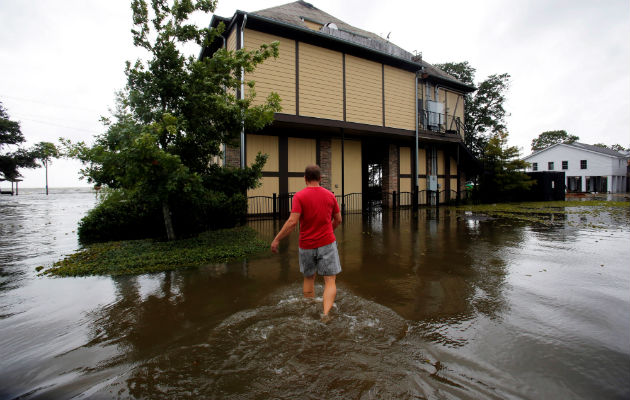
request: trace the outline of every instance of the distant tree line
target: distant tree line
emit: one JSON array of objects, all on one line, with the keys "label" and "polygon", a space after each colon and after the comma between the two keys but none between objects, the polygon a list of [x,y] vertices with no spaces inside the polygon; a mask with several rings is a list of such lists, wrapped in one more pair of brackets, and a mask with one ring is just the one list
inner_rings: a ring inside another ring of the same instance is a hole
[{"label": "distant tree line", "polygon": [[[0,102],[0,178],[9,181],[15,181],[22,177],[19,169],[28,168],[37,168],[43,166],[46,168],[46,176],[48,167],[52,159],[63,156],[55,144],[48,142],[40,142],[31,148],[24,148],[23,144],[27,141],[21,131],[20,123],[11,119],[2,102]],[[46,192],[48,193],[47,177],[46,179]]]}]

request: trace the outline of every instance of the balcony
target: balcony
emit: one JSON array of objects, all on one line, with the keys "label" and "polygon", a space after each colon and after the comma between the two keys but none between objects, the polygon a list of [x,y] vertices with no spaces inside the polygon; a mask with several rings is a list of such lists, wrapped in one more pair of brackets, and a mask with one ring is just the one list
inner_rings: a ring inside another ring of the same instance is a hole
[{"label": "balcony", "polygon": [[422,103],[420,100],[418,106],[419,112],[419,129],[424,131],[433,132],[444,135],[458,135],[463,138],[464,128],[460,118],[446,113],[444,109],[444,103],[442,103],[431,101],[427,101],[427,107],[422,107]]}]

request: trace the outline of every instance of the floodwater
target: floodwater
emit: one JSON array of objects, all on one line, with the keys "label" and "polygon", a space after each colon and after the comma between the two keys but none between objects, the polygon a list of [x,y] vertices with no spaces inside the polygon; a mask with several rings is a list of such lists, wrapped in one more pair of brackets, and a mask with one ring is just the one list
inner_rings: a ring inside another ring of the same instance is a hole
[{"label": "floodwater", "polygon": [[[0,398],[241,398],[451,399],[455,398],[598,399],[630,398],[630,209],[621,220],[604,214],[579,218],[598,218],[599,228],[577,227],[568,220],[551,227],[457,213],[446,208],[422,210],[416,218],[408,211],[373,216],[348,215],[337,233],[343,271],[338,278],[338,294],[333,319],[327,324],[320,322],[321,297],[313,301],[302,300],[295,234],[283,243],[280,255],[266,254],[251,260],[167,273],[119,277],[60,278],[38,277],[35,267],[52,263],[77,248],[76,223],[95,202],[94,194],[84,190],[58,190],[47,197],[40,191],[21,190],[19,197],[0,197]],[[280,226],[277,221],[254,221],[250,224],[270,239]]]}]

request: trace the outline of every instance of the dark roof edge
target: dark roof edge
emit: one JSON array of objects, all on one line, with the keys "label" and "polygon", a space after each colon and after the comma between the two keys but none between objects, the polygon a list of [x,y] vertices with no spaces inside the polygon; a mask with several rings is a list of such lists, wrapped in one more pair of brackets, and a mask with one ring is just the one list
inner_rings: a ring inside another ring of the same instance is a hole
[{"label": "dark roof edge", "polygon": [[[214,15],[211,20],[210,27],[216,26],[220,22],[225,22],[230,21],[226,28],[226,33],[232,29],[233,25],[245,15],[251,20],[258,20],[267,23],[283,27],[289,30],[293,30],[311,36],[353,47],[366,51],[382,58],[383,57],[405,65],[418,72],[422,70],[425,66],[435,68],[435,66],[422,64],[399,57],[346,40],[323,33],[266,17],[240,10],[237,10],[232,18],[228,18]],[[455,79],[452,80],[442,76],[431,74],[424,71],[432,80],[449,84],[466,93],[477,90],[477,88],[466,84]],[[204,49],[200,51],[200,57],[203,55]]]}]

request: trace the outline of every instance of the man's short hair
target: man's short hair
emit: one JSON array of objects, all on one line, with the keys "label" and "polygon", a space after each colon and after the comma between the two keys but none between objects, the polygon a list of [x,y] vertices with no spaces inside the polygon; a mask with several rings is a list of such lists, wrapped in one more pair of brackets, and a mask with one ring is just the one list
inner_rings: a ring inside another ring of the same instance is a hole
[{"label": "man's short hair", "polygon": [[317,181],[318,183],[321,179],[321,171],[319,166],[317,165],[308,165],[305,170],[305,180],[309,182]]}]

